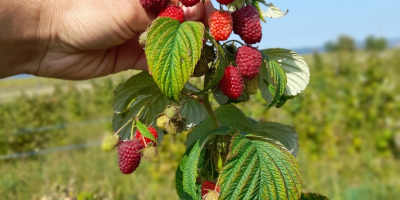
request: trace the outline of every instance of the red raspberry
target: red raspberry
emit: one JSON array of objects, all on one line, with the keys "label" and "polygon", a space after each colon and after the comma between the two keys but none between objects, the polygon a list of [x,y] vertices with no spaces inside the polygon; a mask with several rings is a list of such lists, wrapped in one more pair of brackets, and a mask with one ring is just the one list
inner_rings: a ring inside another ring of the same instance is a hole
[{"label": "red raspberry", "polygon": [[125,174],[129,174],[133,172],[139,166],[141,159],[141,151],[143,148],[143,146],[139,140],[130,141],[126,140],[119,143],[118,149],[119,167],[122,173]]},{"label": "red raspberry", "polygon": [[203,198],[204,198],[204,197],[210,190],[214,191],[214,190],[218,192],[219,194],[220,192],[220,188],[218,185],[216,188],[216,184],[212,182],[205,180],[207,181],[204,181],[201,187],[201,194]]},{"label": "red raspberry", "polygon": [[[143,136],[142,135],[139,131],[140,130],[136,130],[135,134],[135,138],[140,140],[140,141],[144,147],[147,147],[150,143],[154,143],[153,146],[156,146],[156,143],[155,143],[150,139]],[[157,141],[158,137],[158,134],[156,129],[152,127],[149,127],[147,128]]]},{"label": "red raspberry", "polygon": [[199,0],[180,0],[180,1],[183,5],[187,7],[191,7],[195,5],[201,1]]},{"label": "red raspberry", "polygon": [[223,93],[225,95],[232,99],[236,99],[240,97],[242,93],[244,86],[243,79],[240,74],[239,69],[233,66],[229,66],[225,68],[224,74],[222,78],[219,83],[219,87]]},{"label": "red raspberry", "polygon": [[240,9],[239,9],[232,13],[233,19],[233,29],[234,33],[239,35],[243,41],[244,40],[246,44],[253,44],[261,41],[262,35],[261,29],[262,30],[258,11],[255,7],[251,5],[248,5],[244,7]]},{"label": "red raspberry", "polygon": [[225,5],[227,5],[233,2],[235,0],[217,0],[218,3]]},{"label": "red raspberry", "polygon": [[160,12],[162,10],[167,7],[170,1],[171,0],[140,0],[140,5],[141,3],[142,7],[150,11],[156,12]]},{"label": "red raspberry", "polygon": [[236,62],[237,66],[239,69],[243,78],[247,78],[252,79],[258,75],[262,61],[262,56],[260,52],[256,48],[249,46],[242,46],[237,50],[236,55]]},{"label": "red raspberry", "polygon": [[174,5],[171,5],[169,6],[163,10],[157,15],[160,17],[169,17],[180,21],[181,23],[184,22],[184,12],[182,8]]},{"label": "red raspberry", "polygon": [[218,11],[214,11],[209,18],[209,26],[211,35],[215,38],[216,41],[222,41],[228,39],[232,31],[232,23],[233,25],[232,17],[230,13],[226,11],[222,12]]}]

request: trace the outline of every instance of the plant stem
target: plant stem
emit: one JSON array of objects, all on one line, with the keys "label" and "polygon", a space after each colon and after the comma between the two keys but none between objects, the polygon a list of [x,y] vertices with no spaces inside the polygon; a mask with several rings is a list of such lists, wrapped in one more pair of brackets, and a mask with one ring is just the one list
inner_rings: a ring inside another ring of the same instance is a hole
[{"label": "plant stem", "polygon": [[[208,93],[204,93],[204,103],[203,105],[206,109],[211,118],[216,126],[217,127],[221,127],[221,123],[220,123],[211,106],[209,98],[209,94]],[[208,71],[205,76],[204,83],[204,89],[209,82],[210,74]]]}]

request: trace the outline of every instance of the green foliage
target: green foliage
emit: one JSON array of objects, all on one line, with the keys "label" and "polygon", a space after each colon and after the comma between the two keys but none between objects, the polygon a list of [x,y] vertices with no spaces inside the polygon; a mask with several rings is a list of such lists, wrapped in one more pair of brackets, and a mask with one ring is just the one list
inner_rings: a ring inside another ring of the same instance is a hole
[{"label": "green foliage", "polygon": [[319,194],[311,193],[302,193],[301,196],[300,200],[329,200],[328,198]]},{"label": "green foliage", "polygon": [[348,52],[352,52],[356,50],[356,45],[354,39],[349,36],[343,35],[341,36],[339,36],[338,40],[335,42],[330,41],[325,44],[325,49],[329,52],[337,51]]},{"label": "green foliage", "polygon": [[301,194],[301,189],[300,174],[296,163],[291,155],[287,151],[283,150],[276,146],[262,140],[250,140],[242,135],[237,135],[232,138],[230,152],[227,156],[227,160],[224,166],[220,177],[221,187],[221,194],[220,199],[250,199],[298,199]]},{"label": "green foliage", "polygon": [[371,51],[382,51],[386,49],[387,47],[387,41],[384,37],[376,38],[373,36],[368,36],[365,40],[365,49]]},{"label": "green foliage", "polygon": [[174,19],[161,17],[154,20],[151,27],[149,28],[146,43],[146,49],[145,49],[148,65],[155,81],[163,93],[169,98],[178,101],[180,93],[193,71],[196,64],[200,57],[204,32],[204,25],[199,22],[188,21],[181,24],[179,21]]}]

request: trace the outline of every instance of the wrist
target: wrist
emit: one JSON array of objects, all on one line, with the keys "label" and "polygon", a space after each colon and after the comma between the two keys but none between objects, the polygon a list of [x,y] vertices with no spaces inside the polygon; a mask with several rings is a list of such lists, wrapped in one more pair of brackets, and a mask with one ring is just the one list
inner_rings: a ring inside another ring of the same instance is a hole
[{"label": "wrist", "polygon": [[50,34],[50,30],[44,29],[47,18],[47,1],[35,1],[31,0],[17,1],[0,0],[0,24],[2,28],[0,32],[0,78],[26,73],[29,74],[35,74],[40,65],[40,61],[46,53]]}]

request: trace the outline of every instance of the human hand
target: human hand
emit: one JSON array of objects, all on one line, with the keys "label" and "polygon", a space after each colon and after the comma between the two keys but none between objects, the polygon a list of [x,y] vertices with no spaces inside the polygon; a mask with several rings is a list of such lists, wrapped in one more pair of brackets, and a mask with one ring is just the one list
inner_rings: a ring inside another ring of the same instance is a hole
[{"label": "human hand", "polygon": [[[41,48],[36,48],[40,53],[33,66],[29,68],[24,72],[39,76],[63,79],[78,80],[88,79],[111,74],[130,69],[147,70],[147,64],[143,47],[139,45],[138,40],[139,35],[145,30],[152,20],[156,18],[156,13],[147,12],[140,4],[138,0],[120,0],[116,1],[106,0],[83,0],[79,1],[64,1],[60,2],[48,1],[49,5],[41,6],[48,11],[42,15],[42,22],[39,23],[39,32],[41,35],[41,45],[36,45]],[[208,17],[214,9],[210,1],[206,0],[204,5],[201,3],[189,8],[184,8],[186,20],[195,21],[202,21],[206,26]]]}]

